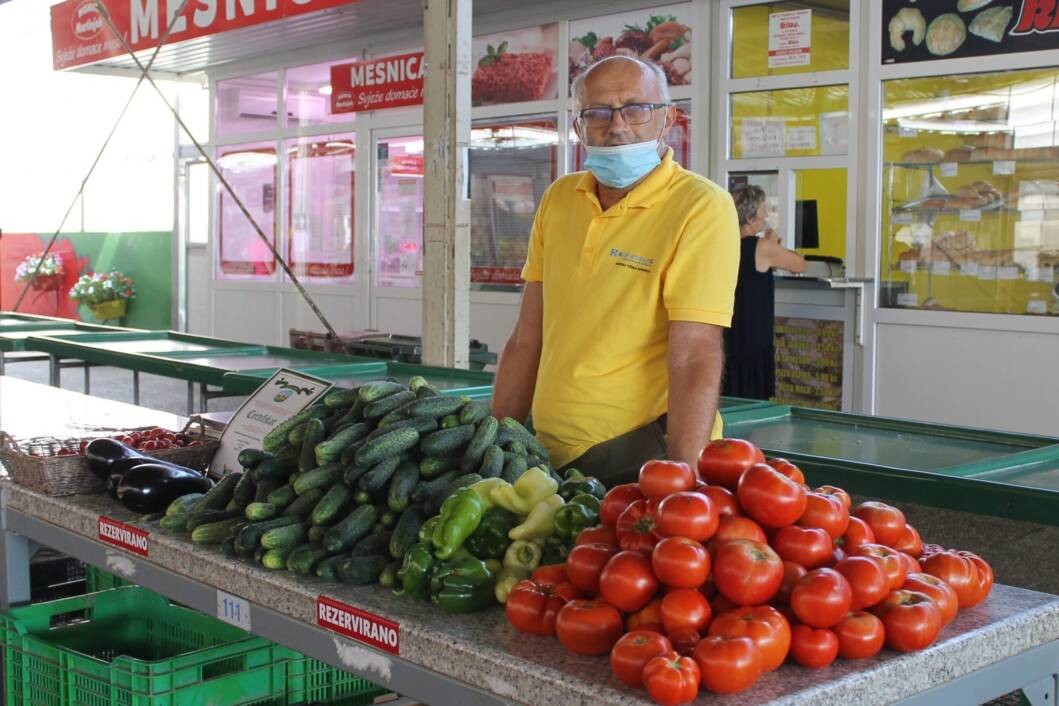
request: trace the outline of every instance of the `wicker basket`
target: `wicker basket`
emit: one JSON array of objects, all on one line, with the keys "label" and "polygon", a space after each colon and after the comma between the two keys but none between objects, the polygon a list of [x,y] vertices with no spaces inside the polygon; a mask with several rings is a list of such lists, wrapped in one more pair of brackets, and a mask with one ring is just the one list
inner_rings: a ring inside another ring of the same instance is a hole
[{"label": "wicker basket", "polygon": [[[78,455],[51,456],[64,446],[69,447],[70,442],[50,437],[16,440],[0,430],[0,461],[15,482],[51,496],[62,496],[105,491],[105,483],[90,472],[84,456]],[[218,441],[205,436],[200,423],[193,421],[182,431],[193,440],[203,441],[202,445],[140,453],[203,472],[208,466],[219,445]],[[101,435],[132,432],[138,429],[101,431]],[[35,451],[37,456],[28,452]]]}]

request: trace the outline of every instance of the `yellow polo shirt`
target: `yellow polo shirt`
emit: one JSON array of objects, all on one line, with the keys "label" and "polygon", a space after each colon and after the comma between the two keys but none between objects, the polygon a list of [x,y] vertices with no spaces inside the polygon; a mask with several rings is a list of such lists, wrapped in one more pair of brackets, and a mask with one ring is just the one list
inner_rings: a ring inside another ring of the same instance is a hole
[{"label": "yellow polo shirt", "polygon": [[[675,164],[670,149],[659,166],[617,204],[604,212],[596,196],[596,180],[590,171],[559,178],[545,193],[536,214],[522,279],[543,282],[543,346],[533,403],[533,425],[557,468],[574,460],[595,445],[649,423],[668,410],[668,323],[679,319],[730,327],[740,254],[738,220],[731,196],[720,186]],[[713,439],[721,435],[721,420],[718,414],[713,431]]]}]

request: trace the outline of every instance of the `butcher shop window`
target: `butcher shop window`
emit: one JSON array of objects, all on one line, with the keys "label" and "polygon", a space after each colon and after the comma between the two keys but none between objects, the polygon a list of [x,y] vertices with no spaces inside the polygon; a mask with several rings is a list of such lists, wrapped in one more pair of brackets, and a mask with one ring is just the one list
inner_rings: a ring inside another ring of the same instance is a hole
[{"label": "butcher shop window", "polygon": [[849,0],[793,0],[740,7],[732,10],[731,17],[732,32],[731,79],[849,69]]},{"label": "butcher shop window", "polygon": [[346,113],[332,114],[331,109],[331,65],[354,62],[356,58],[350,58],[290,68],[285,71],[285,100],[287,125],[291,127],[303,127],[339,123],[349,123],[355,120],[355,113]]},{"label": "butcher shop window", "polygon": [[1059,70],[1049,69],[891,80],[883,83],[882,250],[880,260],[880,304],[887,307],[1012,314],[1059,315],[1059,185]]}]

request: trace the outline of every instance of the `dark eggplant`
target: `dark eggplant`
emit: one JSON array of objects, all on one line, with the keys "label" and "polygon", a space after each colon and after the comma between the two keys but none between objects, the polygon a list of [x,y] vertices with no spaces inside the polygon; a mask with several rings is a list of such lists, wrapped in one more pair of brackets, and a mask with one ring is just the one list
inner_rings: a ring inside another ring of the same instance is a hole
[{"label": "dark eggplant", "polygon": [[118,500],[117,490],[120,483],[124,476],[124,471],[115,471],[108,476],[106,489],[111,498]]},{"label": "dark eggplant", "polygon": [[[98,438],[87,444],[84,452],[87,464],[91,472],[103,481],[107,481],[119,462],[126,462],[136,459],[142,459],[149,458],[113,438]],[[123,470],[129,470],[130,465]]]},{"label": "dark eggplant", "polygon": [[174,499],[190,493],[205,493],[213,486],[213,482],[201,473],[177,465],[151,462],[137,465],[126,472],[117,487],[117,496],[125,506],[134,511],[142,513],[151,513],[165,510]]}]

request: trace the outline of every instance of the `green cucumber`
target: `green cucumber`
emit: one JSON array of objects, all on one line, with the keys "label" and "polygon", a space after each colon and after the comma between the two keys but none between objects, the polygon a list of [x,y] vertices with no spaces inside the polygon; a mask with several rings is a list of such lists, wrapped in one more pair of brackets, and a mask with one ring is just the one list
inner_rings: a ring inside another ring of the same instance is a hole
[{"label": "green cucumber", "polygon": [[451,481],[443,490],[430,496],[424,504],[424,511],[432,516],[438,514],[444,501],[460,488],[467,487],[483,479],[478,473],[467,473],[459,476]]},{"label": "green cucumber", "polygon": [[456,471],[449,471],[429,481],[419,483],[413,491],[412,496],[413,503],[425,504],[428,499],[434,494],[443,491],[445,487],[459,475]]},{"label": "green cucumber", "polygon": [[339,388],[333,388],[326,393],[323,399],[323,403],[329,407],[333,408],[348,407],[354,404],[359,397],[357,389]]},{"label": "green cucumber", "polygon": [[318,543],[321,542],[328,528],[326,526],[312,525],[307,532],[307,540],[310,542],[314,542]]},{"label": "green cucumber", "polygon": [[442,429],[425,436],[420,443],[420,449],[424,455],[441,455],[455,453],[471,441],[475,433],[475,427],[471,425],[462,425],[448,429]]},{"label": "green cucumber", "polygon": [[358,450],[355,459],[356,464],[360,466],[366,466],[375,464],[387,457],[395,455],[412,448],[419,442],[419,433],[412,427],[397,427],[368,442]]},{"label": "green cucumber", "polygon": [[454,457],[451,455],[443,455],[441,456],[427,456],[422,459],[419,464],[420,475],[424,478],[431,478],[436,477],[453,467]]},{"label": "green cucumber", "polygon": [[359,505],[341,521],[326,532],[323,544],[331,552],[341,552],[351,547],[360,539],[368,534],[378,519],[377,509],[371,505]]},{"label": "green cucumber", "polygon": [[270,494],[282,485],[279,481],[272,479],[268,480],[264,480],[256,485],[255,492],[252,502],[268,502]]},{"label": "green cucumber", "polygon": [[348,487],[341,482],[335,482],[323,496],[314,508],[311,514],[311,519],[314,525],[329,525],[336,519],[339,514],[351,501],[353,493]]},{"label": "green cucumber", "polygon": [[489,415],[489,408],[484,404],[472,401],[464,404],[460,410],[459,417],[461,424],[473,424],[477,423],[484,418]]},{"label": "green cucumber", "polygon": [[160,525],[163,531],[170,532],[187,532],[187,522],[189,517],[189,513],[175,513],[177,514],[167,515],[160,520]]},{"label": "green cucumber", "polygon": [[459,412],[465,404],[457,398],[451,397],[436,396],[419,399],[409,405],[405,412],[409,416],[426,416],[439,419]]},{"label": "green cucumber", "polygon": [[245,509],[245,507],[253,501],[256,494],[256,485],[252,478],[252,473],[244,473],[233,490],[233,497],[229,504],[233,504],[240,510]]},{"label": "green cucumber", "polygon": [[261,521],[269,519],[276,516],[279,511],[277,507],[269,503],[255,503],[248,504],[244,512],[246,519],[253,521]]},{"label": "green cucumber", "polygon": [[331,463],[319,467],[305,473],[292,483],[296,494],[300,496],[313,489],[319,489],[323,490],[329,487],[340,479],[341,466],[337,463]]},{"label": "green cucumber", "polygon": [[374,426],[366,422],[358,422],[342,428],[328,439],[317,444],[314,451],[318,464],[323,464],[340,458],[346,448],[368,435]]},{"label": "green cucumber", "polygon": [[369,441],[396,428],[405,427],[413,428],[421,435],[436,431],[439,427],[437,420],[430,417],[420,416],[398,419],[387,425],[381,425],[365,439]]},{"label": "green cucumber", "polygon": [[390,480],[387,501],[388,508],[395,512],[404,512],[411,502],[411,495],[420,478],[420,469],[414,462],[405,461],[398,466]]},{"label": "green cucumber", "polygon": [[281,516],[307,518],[323,496],[324,492],[321,488],[312,488],[301,495],[281,512]]},{"label": "green cucumber", "polygon": [[336,575],[341,582],[353,585],[368,585],[376,582],[390,560],[389,556],[375,555],[366,556],[346,557],[336,565]]},{"label": "green cucumber", "polygon": [[488,478],[499,477],[502,472],[505,458],[503,450],[495,444],[488,447],[484,453],[482,462],[477,472],[484,478]]},{"label": "green cucumber", "polygon": [[272,570],[282,570],[286,569],[288,556],[294,552],[294,547],[290,546],[283,546],[270,549],[264,553],[259,562],[267,569]]},{"label": "green cucumber", "polygon": [[431,384],[427,383],[416,390],[417,398],[422,399],[432,397],[441,396],[441,393],[439,389]]},{"label": "green cucumber", "polygon": [[378,381],[365,384],[359,390],[359,399],[365,403],[370,403],[389,395],[404,391],[405,387],[399,383],[388,381]]},{"label": "green cucumber", "polygon": [[509,460],[507,460],[502,471],[501,476],[506,482],[513,483],[519,479],[528,469],[527,463],[524,456],[514,456]]},{"label": "green cucumber", "polygon": [[265,461],[260,464],[251,472],[256,483],[260,483],[266,480],[271,480],[282,481],[292,472],[297,470],[297,458],[291,453],[281,453],[274,458]]},{"label": "green cucumber", "polygon": [[259,449],[251,448],[244,448],[238,454],[237,459],[239,464],[246,470],[252,470],[260,463],[275,456],[273,453]]},{"label": "green cucumber", "polygon": [[299,457],[298,470],[304,472],[309,471],[315,468],[319,465],[317,457],[315,453],[315,449],[318,444],[324,441],[326,432],[325,423],[319,419],[312,419],[306,423],[306,432],[302,443]]},{"label": "green cucumber", "polygon": [[354,488],[361,477],[372,469],[372,466],[362,466],[350,465],[343,471],[342,482],[349,488]]},{"label": "green cucumber", "polygon": [[519,439],[523,441],[531,452],[543,458],[547,459],[549,455],[547,451],[535,436],[518,421],[510,417],[506,417],[499,423],[504,427],[514,432]]},{"label": "green cucumber", "polygon": [[191,532],[191,539],[193,543],[203,545],[212,545],[219,544],[227,538],[230,531],[234,526],[242,521],[241,518],[236,517],[218,521],[205,523],[198,526]]},{"label": "green cucumber", "polygon": [[325,405],[314,405],[285,420],[272,429],[263,439],[262,446],[265,451],[274,452],[288,443],[288,435],[294,428],[310,419],[327,417],[330,413],[330,409]]},{"label": "green cucumber", "polygon": [[524,456],[528,456],[529,452],[524,442],[520,440],[516,439],[510,442],[507,446],[506,451],[513,454]]},{"label": "green cucumber", "polygon": [[393,530],[388,548],[391,558],[401,559],[411,546],[418,542],[418,532],[428,518],[422,510],[412,505],[402,513]]},{"label": "green cucumber", "polygon": [[451,414],[441,419],[440,425],[442,429],[451,429],[460,426],[459,414]]},{"label": "green cucumber", "polygon": [[378,580],[379,584],[383,587],[393,589],[397,587],[397,574],[401,567],[403,562],[400,560],[394,560],[387,564],[380,574]]},{"label": "green cucumber", "polygon": [[231,472],[222,477],[194,506],[192,512],[210,509],[220,510],[226,507],[233,497],[235,487],[239,482],[243,474],[239,472]]},{"label": "green cucumber", "polygon": [[400,464],[402,459],[400,455],[394,455],[386,458],[379,462],[368,472],[359,478],[358,484],[358,488],[373,496],[381,491],[393,475],[397,468]]},{"label": "green cucumber", "polygon": [[481,465],[486,449],[494,443],[499,426],[499,422],[495,417],[487,416],[479,423],[473,436],[465,451],[461,461],[460,470],[465,473],[469,473],[478,469]]},{"label": "green cucumber", "polygon": [[166,516],[181,514],[186,515],[192,511],[199,500],[203,497],[203,493],[192,493],[177,498],[170,503],[166,510]]},{"label": "green cucumber", "polygon": [[261,537],[260,544],[267,549],[275,549],[285,547],[293,547],[304,541],[307,531],[305,524],[300,522],[267,530]]},{"label": "green cucumber", "polygon": [[416,400],[415,392],[404,390],[376,400],[366,405],[363,412],[365,419],[371,420],[380,418],[395,410],[396,410],[407,404]]},{"label": "green cucumber", "polygon": [[313,572],[318,563],[331,555],[320,544],[306,543],[294,549],[287,558],[286,565],[286,569],[292,573],[300,575],[308,575]]},{"label": "green cucumber", "polygon": [[415,375],[410,377],[408,386],[411,391],[416,392],[422,387],[429,384],[426,378],[420,375]]},{"label": "green cucumber", "polygon": [[297,495],[294,490],[292,485],[288,484],[277,488],[268,494],[266,502],[280,509],[286,508],[297,499]]},{"label": "green cucumber", "polygon": [[238,516],[242,513],[236,513],[225,510],[216,510],[209,509],[194,511],[188,514],[186,525],[187,531],[192,531],[203,524],[230,519]]},{"label": "green cucumber", "polygon": [[359,505],[370,504],[372,501],[371,494],[364,490],[357,490],[354,495],[354,500],[355,504]]},{"label": "green cucumber", "polygon": [[296,517],[284,517],[280,517],[260,522],[255,522],[250,524],[241,530],[237,536],[237,548],[240,546],[251,549],[259,545],[262,535],[267,531],[272,529],[300,523],[300,519]]},{"label": "green cucumber", "polygon": [[379,523],[385,528],[392,529],[398,520],[399,514],[387,509],[380,515]]},{"label": "green cucumber", "polygon": [[287,441],[289,445],[300,448],[302,444],[307,431],[308,431],[308,421],[300,424],[292,429],[287,436]]},{"label": "green cucumber", "polygon": [[351,556],[364,556],[388,553],[388,549],[392,536],[392,532],[388,530],[383,531],[370,534],[353,545],[351,552]]},{"label": "green cucumber", "polygon": [[318,563],[315,570],[316,576],[324,581],[335,582],[339,581],[336,571],[338,563],[348,558],[346,555],[338,555],[323,560]]}]

